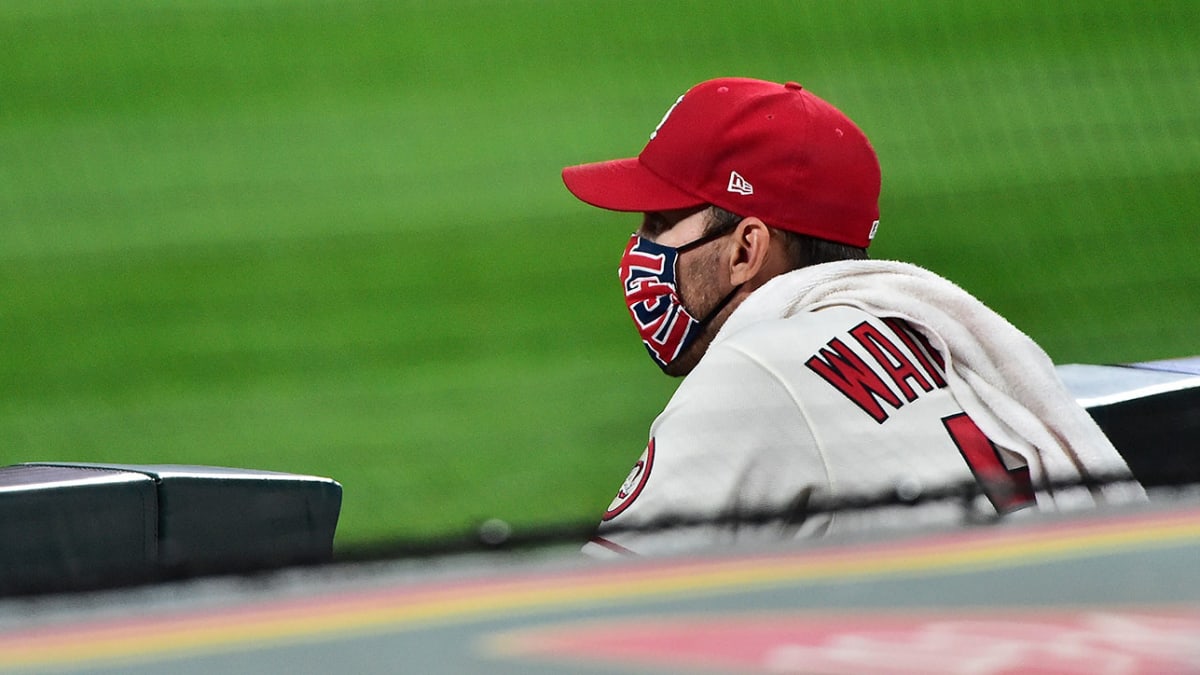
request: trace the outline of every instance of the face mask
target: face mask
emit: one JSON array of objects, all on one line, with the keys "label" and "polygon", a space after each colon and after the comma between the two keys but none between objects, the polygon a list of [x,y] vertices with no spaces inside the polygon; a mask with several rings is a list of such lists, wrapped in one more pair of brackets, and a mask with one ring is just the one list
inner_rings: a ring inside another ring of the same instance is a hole
[{"label": "face mask", "polygon": [[705,323],[731,299],[736,288],[727,295],[708,316],[698,320],[689,313],[682,303],[676,280],[676,262],[681,253],[728,234],[719,232],[710,234],[677,248],[659,244],[635,234],[631,237],[620,262],[619,275],[624,288],[626,303],[638,332],[652,359],[662,368],[666,368],[701,332]]}]

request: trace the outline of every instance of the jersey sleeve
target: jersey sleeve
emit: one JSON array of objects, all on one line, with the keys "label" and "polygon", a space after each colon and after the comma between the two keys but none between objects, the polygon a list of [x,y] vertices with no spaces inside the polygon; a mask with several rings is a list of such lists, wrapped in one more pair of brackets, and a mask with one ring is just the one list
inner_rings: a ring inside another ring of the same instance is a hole
[{"label": "jersey sleeve", "polygon": [[[601,556],[619,553],[657,554],[765,537],[802,536],[805,529],[821,529],[820,518],[802,518],[803,504],[828,482],[824,465],[801,406],[776,375],[734,344],[722,344],[710,349],[698,367],[683,381],[668,405],[652,425],[647,447],[618,491],[586,553]],[[796,506],[796,517],[754,525],[718,522],[723,516],[745,517],[785,511]],[[641,530],[661,521],[677,519],[702,523],[664,530]]]}]

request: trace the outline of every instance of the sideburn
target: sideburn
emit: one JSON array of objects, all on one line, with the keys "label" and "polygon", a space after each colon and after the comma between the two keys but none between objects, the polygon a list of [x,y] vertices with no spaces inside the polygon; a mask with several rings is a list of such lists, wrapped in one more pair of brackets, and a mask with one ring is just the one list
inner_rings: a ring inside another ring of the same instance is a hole
[{"label": "sideburn", "polygon": [[[714,323],[713,319],[725,308],[740,288],[735,287],[721,294],[713,278],[719,265],[721,254],[719,250],[706,251],[694,260],[687,270],[677,270],[680,298],[688,312],[700,322],[702,332],[662,371],[669,376],[676,377],[686,376],[693,370],[703,357],[720,327],[725,322]],[[699,284],[683,285],[685,279],[700,280]]]}]

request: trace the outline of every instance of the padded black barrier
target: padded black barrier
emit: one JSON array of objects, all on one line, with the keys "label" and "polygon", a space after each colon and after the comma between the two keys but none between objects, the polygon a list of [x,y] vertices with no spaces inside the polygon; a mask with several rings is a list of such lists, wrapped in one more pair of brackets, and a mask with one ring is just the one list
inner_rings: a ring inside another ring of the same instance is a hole
[{"label": "padded black barrier", "polygon": [[41,466],[10,466],[0,468],[0,592],[5,594],[66,588],[83,588],[133,582],[152,574],[157,560],[157,501],[155,481],[147,476],[125,471]]},{"label": "padded black barrier", "polygon": [[0,595],[70,591],[191,576],[260,570],[331,560],[342,495],[341,485],[327,478],[232,468],[176,465],[113,465],[66,463],[29,463],[0,468]]},{"label": "padded black barrier", "polygon": [[1185,483],[1195,483],[1200,475],[1200,357],[1186,358],[1115,366],[1065,365],[1058,367],[1058,372],[1071,391],[1104,431],[1126,460],[1135,477],[1148,487],[1175,486]]}]

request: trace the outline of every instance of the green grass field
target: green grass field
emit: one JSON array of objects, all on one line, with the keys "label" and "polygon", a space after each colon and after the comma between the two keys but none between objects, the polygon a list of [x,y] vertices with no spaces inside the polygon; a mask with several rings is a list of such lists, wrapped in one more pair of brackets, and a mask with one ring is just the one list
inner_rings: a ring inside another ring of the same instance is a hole
[{"label": "green grass field", "polygon": [[563,190],[557,172],[567,164],[635,154],[670,103],[693,82],[725,74],[800,81],[856,118],[877,146],[884,172],[883,223],[873,254],[927,265],[964,285],[1039,340],[1057,362],[1109,363],[1200,354],[1200,40],[1200,7],[1194,2],[769,2],[597,1],[332,2],[273,0],[11,0],[0,4],[0,464],[45,460],[215,464],[332,476],[346,487],[338,544],[456,532],[493,515],[520,525],[595,519],[644,445],[647,426],[676,386],[649,363],[624,312],[614,266],[636,218],[588,210]]}]

